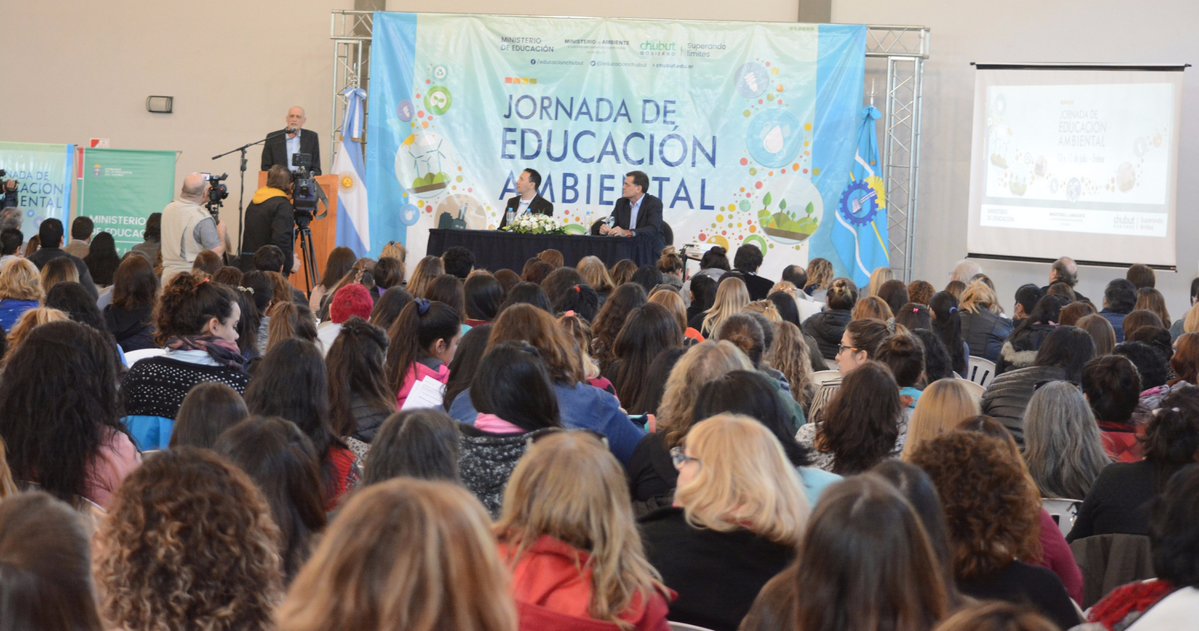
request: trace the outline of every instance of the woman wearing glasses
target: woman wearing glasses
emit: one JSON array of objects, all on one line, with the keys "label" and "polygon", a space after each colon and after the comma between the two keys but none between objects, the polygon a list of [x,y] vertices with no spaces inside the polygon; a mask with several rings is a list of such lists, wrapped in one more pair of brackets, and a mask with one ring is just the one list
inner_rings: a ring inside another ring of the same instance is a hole
[{"label": "woman wearing glasses", "polygon": [[778,440],[759,422],[743,416],[721,414],[698,423],[688,433],[683,443],[670,451],[679,475],[674,506],[649,514],[640,521],[647,555],[667,586],[679,594],[671,606],[671,619],[718,630],[735,629],[750,607],[760,588],[793,560],[808,518],[809,504],[795,468],[791,466]]}]

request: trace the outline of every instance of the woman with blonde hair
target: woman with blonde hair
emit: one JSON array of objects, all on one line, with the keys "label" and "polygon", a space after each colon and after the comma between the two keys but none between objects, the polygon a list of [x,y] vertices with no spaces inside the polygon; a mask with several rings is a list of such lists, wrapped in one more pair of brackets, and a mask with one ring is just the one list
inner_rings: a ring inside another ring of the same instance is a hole
[{"label": "woman with blonde hair", "polygon": [[980,412],[979,403],[959,378],[944,378],[936,381],[925,388],[908,424],[908,433],[901,457],[906,461],[915,450],[924,442],[955,429],[961,421],[978,416]]},{"label": "woman with blonde hair", "polygon": [[851,320],[874,319],[885,323],[893,319],[893,313],[888,304],[881,297],[871,295],[861,299],[854,306],[851,312]]},{"label": "woman with blonde hair", "polygon": [[985,358],[992,361],[998,360],[1004,341],[1011,336],[1013,329],[1012,321],[1004,317],[997,297],[990,285],[980,279],[971,282],[963,292],[959,308],[962,338],[966,342],[970,355]]},{"label": "woman with blonde hair", "polygon": [[510,593],[510,578],[498,555],[483,507],[464,489],[452,483],[400,478],[372,485],[352,495],[292,585],[276,616],[280,631],[323,631],[329,629],[433,631],[441,628],[462,631],[516,631],[517,617]]},{"label": "woman with blonde hair", "polygon": [[406,261],[407,250],[403,244],[391,240],[383,249],[380,256],[380,259],[387,258],[391,258],[399,260],[402,263]]},{"label": "woman with blonde hair", "polygon": [[8,331],[7,341],[8,349],[7,353],[11,355],[15,352],[34,329],[40,326],[51,322],[64,321],[70,319],[67,313],[58,309],[46,307],[36,307],[25,312]]},{"label": "woman with blonde hair", "polygon": [[8,332],[25,312],[37,307],[44,295],[38,271],[35,265],[27,259],[19,258],[10,261],[0,267],[0,329]]},{"label": "woman with blonde hair", "polygon": [[678,597],[671,606],[671,620],[717,629],[734,629],[748,611],[760,588],[794,559],[808,519],[809,505],[798,473],[788,460],[779,441],[762,423],[742,415],[720,414],[694,425],[683,443],[670,452],[679,473],[674,505],[646,516],[640,521],[649,559]]},{"label": "woman with blonde hair", "polygon": [[709,337],[717,330],[724,319],[739,312],[750,303],[750,297],[745,283],[740,278],[728,278],[721,281],[718,286],[714,303],[706,313],[701,323],[700,332],[705,338]]},{"label": "woman with blonde hair", "polygon": [[418,262],[408,282],[407,291],[415,298],[424,298],[429,286],[435,278],[445,273],[443,263],[440,257],[432,256],[426,256]]},{"label": "woman with blonde hair", "polygon": [[575,267],[586,283],[594,289],[599,297],[600,307],[616,286],[606,266],[596,255],[583,257]]},{"label": "woman with blonde hair", "polygon": [[823,258],[814,258],[809,261],[807,269],[808,279],[807,285],[802,289],[815,300],[824,302],[827,290],[831,287],[834,278],[834,269],[831,262]]},{"label": "woman with blonde hair", "polygon": [[879,291],[883,284],[894,279],[894,274],[892,269],[888,267],[881,267],[874,270],[870,276],[865,296],[879,296]]},{"label": "woman with blonde hair", "polygon": [[660,288],[650,294],[647,302],[657,304],[667,309],[675,318],[684,334],[684,345],[689,346],[701,342],[705,339],[696,329],[689,327],[687,321],[686,306],[680,294],[670,289]]},{"label": "woman with blonde hair", "polygon": [[774,340],[764,359],[768,365],[784,375],[790,386],[790,394],[796,402],[806,411],[817,390],[812,379],[813,372],[811,366],[810,353],[803,334],[797,326],[790,322],[775,323]]},{"label": "woman with blonde hair", "polygon": [[273,522],[267,502],[247,474],[210,451],[191,447],[164,450],[131,474],[120,487],[107,517],[96,534],[94,571],[96,575],[101,614],[110,627],[131,631],[161,629],[270,629],[282,582],[279,530]]},{"label": "woman with blonde hair", "polygon": [[691,348],[675,363],[666,382],[656,418],[656,429],[637,445],[627,469],[634,500],[648,509],[670,504],[678,475],[670,456],[671,450],[680,445],[695,421],[694,410],[699,393],[705,385],[735,370],[754,370],[746,355],[728,341],[707,341]]},{"label": "woman with blonde hair", "polygon": [[494,528],[500,540],[500,553],[513,569],[513,586],[523,629],[564,628],[596,621],[610,623],[622,629],[659,630],[665,626],[670,593],[647,559],[634,521],[622,466],[594,436],[584,432],[559,432],[537,441],[516,467],[505,493],[503,513]]},{"label": "woman with blonde hair", "polygon": [[78,270],[69,257],[61,257],[48,261],[40,270],[40,279],[43,292],[48,293],[51,288],[60,283],[68,282],[79,283],[80,279]]}]

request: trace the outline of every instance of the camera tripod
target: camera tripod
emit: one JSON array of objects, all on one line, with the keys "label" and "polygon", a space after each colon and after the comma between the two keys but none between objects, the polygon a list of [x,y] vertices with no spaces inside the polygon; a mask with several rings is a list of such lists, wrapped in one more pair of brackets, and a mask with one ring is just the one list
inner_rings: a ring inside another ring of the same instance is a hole
[{"label": "camera tripod", "polygon": [[309,227],[313,217],[305,213],[297,212],[295,218],[296,225],[300,243],[300,255],[305,277],[305,295],[310,296],[316,280],[317,266],[315,250],[313,244],[311,231]]}]

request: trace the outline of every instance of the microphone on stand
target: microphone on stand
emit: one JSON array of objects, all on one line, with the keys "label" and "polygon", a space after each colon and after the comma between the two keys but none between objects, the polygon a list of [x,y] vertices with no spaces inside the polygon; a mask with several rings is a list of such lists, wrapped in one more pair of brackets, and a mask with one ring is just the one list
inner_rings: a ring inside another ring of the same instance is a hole
[{"label": "microphone on stand", "polygon": [[299,132],[299,128],[290,127],[288,127],[284,129],[284,133],[289,134],[295,134]]}]

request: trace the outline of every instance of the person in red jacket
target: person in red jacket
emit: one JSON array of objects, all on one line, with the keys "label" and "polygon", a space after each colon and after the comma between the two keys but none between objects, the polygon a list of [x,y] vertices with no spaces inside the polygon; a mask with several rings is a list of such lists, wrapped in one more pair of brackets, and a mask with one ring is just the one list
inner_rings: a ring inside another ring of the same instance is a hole
[{"label": "person in red jacket", "polygon": [[667,631],[668,598],[673,597],[645,556],[635,523],[622,466],[596,435],[585,430],[559,432],[538,440],[517,466],[506,490],[501,517],[495,527],[500,543],[500,553],[513,570],[513,591],[517,603],[522,631],[553,629]]}]

